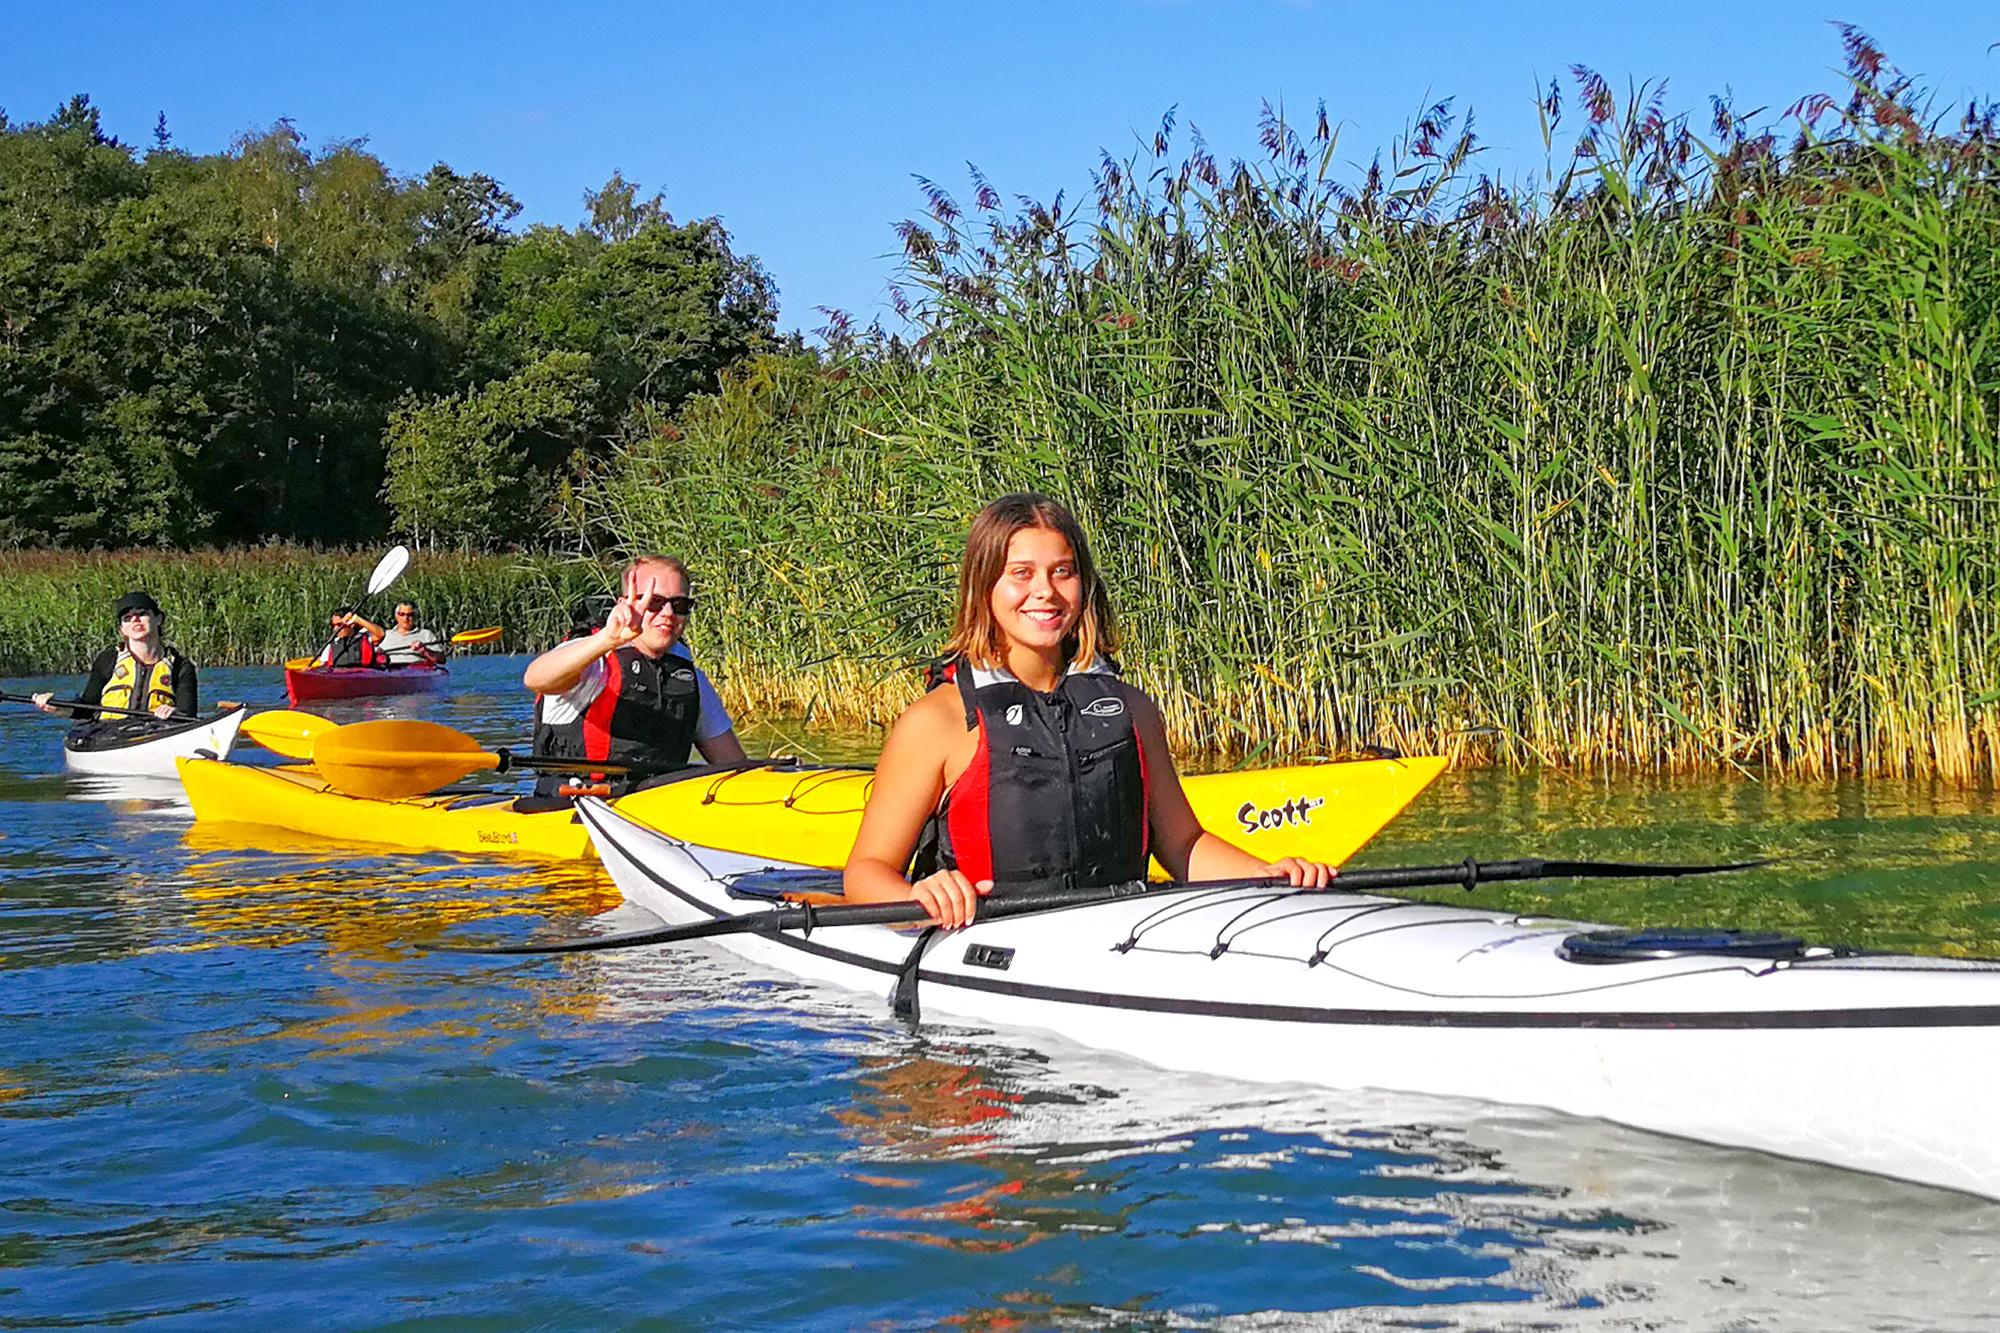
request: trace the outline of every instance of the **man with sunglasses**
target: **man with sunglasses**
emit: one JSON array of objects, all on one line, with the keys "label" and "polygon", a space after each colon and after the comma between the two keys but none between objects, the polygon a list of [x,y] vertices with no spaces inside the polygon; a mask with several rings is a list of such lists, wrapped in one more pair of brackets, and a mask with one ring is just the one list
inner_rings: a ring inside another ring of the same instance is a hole
[{"label": "man with sunglasses", "polygon": [[[685,565],[675,558],[649,555],[634,560],[623,573],[620,597],[611,604],[596,632],[568,640],[536,658],[524,672],[524,685],[538,695],[535,752],[548,756],[600,760],[632,771],[605,775],[614,794],[642,785],[646,779],[688,766],[691,747],[710,764],[741,762],[746,757],[725,707],[681,640],[695,605]],[[549,774],[536,786],[538,795],[563,795],[570,780]]]},{"label": "man with sunglasses", "polygon": [[376,646],[391,666],[441,662],[446,652],[445,645],[434,630],[418,625],[418,612],[415,602],[406,599],[397,604],[393,613],[393,625],[385,629],[357,615],[356,619],[376,640]]}]

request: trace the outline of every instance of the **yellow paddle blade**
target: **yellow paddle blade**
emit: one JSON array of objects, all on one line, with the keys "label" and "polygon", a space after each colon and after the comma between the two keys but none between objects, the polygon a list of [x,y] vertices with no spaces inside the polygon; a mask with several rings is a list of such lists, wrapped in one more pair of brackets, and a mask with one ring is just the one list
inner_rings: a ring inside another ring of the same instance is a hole
[{"label": "yellow paddle blade", "polygon": [[243,723],[243,733],[275,752],[290,758],[303,759],[310,757],[313,740],[319,735],[333,729],[336,724],[324,718],[304,712],[288,710],[269,710],[249,715]]},{"label": "yellow paddle blade", "polygon": [[310,756],[313,766],[331,786],[350,795],[380,799],[395,799],[422,794],[478,771],[498,767],[499,756],[481,749],[476,740],[450,727],[425,721],[384,719],[335,727],[313,738]]},{"label": "yellow paddle blade", "polygon": [[300,657],[287,660],[284,665],[287,670],[297,671],[310,669],[317,659],[313,657]]},{"label": "yellow paddle blade", "polygon": [[503,626],[491,626],[478,629],[461,631],[452,635],[449,642],[455,645],[470,645],[490,642],[498,639],[503,634]]}]

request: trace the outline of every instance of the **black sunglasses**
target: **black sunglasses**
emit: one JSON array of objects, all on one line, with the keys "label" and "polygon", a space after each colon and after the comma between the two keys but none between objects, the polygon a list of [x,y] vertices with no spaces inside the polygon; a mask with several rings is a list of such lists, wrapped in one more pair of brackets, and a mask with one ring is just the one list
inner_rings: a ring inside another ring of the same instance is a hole
[{"label": "black sunglasses", "polygon": [[690,595],[675,596],[671,597],[655,594],[648,601],[644,609],[645,615],[656,615],[663,610],[670,608],[675,615],[684,617],[690,614],[696,603],[696,599]]}]

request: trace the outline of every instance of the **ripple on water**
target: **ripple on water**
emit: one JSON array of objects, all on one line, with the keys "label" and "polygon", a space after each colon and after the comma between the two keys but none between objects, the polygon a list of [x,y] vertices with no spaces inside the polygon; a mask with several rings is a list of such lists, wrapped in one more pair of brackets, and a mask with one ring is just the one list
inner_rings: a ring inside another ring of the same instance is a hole
[{"label": "ripple on water", "polygon": [[[873,999],[809,988],[702,950],[510,963],[417,951],[447,931],[566,932],[617,902],[599,870],[391,856],[366,847],[208,833],[154,793],[89,790],[55,776],[57,731],[23,710],[0,718],[0,1324],[205,1327],[249,1321],[296,1325],[868,1327],[1451,1328],[1994,1328],[2000,1207],[1891,1182],[1510,1108],[1171,1076],[1032,1036],[896,1026]],[[1880,783],[1867,788],[1452,775],[1368,853],[1378,863],[1534,853],[1666,858],[1781,853],[1782,865],[1726,882],[1511,890],[1482,901],[1634,924],[1732,922],[1876,944],[2000,952],[2000,830],[1992,795]],[[491,744],[519,743],[518,661],[471,661],[452,700],[416,701]],[[210,688],[271,703],[276,673],[222,672]],[[804,735],[810,749],[843,758],[855,737]]]}]

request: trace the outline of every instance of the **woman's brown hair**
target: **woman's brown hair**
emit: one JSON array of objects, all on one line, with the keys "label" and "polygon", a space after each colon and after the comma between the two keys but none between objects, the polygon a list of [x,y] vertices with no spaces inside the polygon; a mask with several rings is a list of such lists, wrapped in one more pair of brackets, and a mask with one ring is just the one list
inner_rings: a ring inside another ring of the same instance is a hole
[{"label": "woman's brown hair", "polygon": [[1005,663],[1005,640],[991,609],[991,592],[1005,569],[1008,546],[1014,533],[1039,526],[1063,535],[1071,547],[1082,588],[1080,615],[1063,645],[1070,667],[1080,668],[1116,650],[1115,623],[1107,594],[1097,574],[1086,539],[1074,515],[1062,503],[1041,494],[1023,492],[1003,496],[982,507],[970,526],[963,555],[954,626],[945,647],[946,655],[964,654],[975,666],[994,667]]}]

